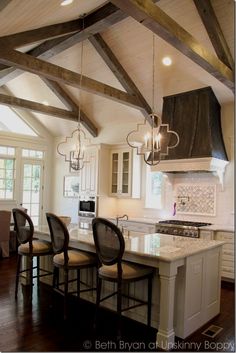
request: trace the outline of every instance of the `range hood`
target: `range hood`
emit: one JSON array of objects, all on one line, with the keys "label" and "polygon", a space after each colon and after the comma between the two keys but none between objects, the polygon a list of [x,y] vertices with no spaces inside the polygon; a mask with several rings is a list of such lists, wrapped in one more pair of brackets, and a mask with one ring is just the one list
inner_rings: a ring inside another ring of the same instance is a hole
[{"label": "range hood", "polygon": [[[228,161],[221,130],[221,108],[210,86],[200,89],[169,96],[163,98],[163,106],[162,121],[169,124],[171,130],[176,131],[179,135],[180,141],[178,146],[169,150],[168,156],[164,156],[161,161],[157,166],[152,167],[152,170],[166,172],[214,172],[219,176],[222,182],[224,172]],[[168,143],[168,136],[164,136]],[[169,141],[169,145],[174,144]]]}]

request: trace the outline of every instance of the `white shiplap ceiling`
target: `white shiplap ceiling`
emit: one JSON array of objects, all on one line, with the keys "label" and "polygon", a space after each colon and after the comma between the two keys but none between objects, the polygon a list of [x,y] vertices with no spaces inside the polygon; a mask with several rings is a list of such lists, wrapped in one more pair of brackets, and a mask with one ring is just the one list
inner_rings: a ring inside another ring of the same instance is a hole
[{"label": "white shiplap ceiling", "polygon": [[[156,47],[155,108],[160,114],[162,109],[162,97],[165,96],[206,86],[211,86],[221,104],[232,102],[234,98],[233,92],[228,88],[174,48],[156,36]],[[152,32],[130,17],[105,30],[101,35],[135,83],[147,101],[151,106],[152,86]],[[74,0],[72,5],[61,7],[59,0],[12,0],[8,6],[0,12],[0,36],[19,32],[76,19],[83,13],[89,13],[106,2],[99,0]],[[90,119],[99,129],[99,135],[96,141],[108,143],[124,142],[126,134],[134,124],[143,119],[142,114],[137,110],[98,96],[67,86],[63,86],[77,101],[80,97],[82,108]],[[160,0],[157,5],[190,33],[203,45],[214,53],[214,50],[196,9],[193,0]],[[50,105],[61,108],[66,108],[38,76],[28,73],[24,73],[6,84],[7,87],[13,96],[39,102],[47,101]],[[88,40],[84,44],[84,57],[83,74],[94,79],[110,85],[119,89],[124,90],[121,85]],[[234,2],[230,0],[211,0],[220,24],[232,53],[234,53]],[[76,72],[80,72],[80,58],[81,44],[77,44],[49,60],[50,62]],[[34,113],[35,117],[41,121],[54,136],[65,135],[77,124],[41,114]],[[163,66],[161,62],[162,57],[167,55],[172,58],[173,64],[168,67]]]}]

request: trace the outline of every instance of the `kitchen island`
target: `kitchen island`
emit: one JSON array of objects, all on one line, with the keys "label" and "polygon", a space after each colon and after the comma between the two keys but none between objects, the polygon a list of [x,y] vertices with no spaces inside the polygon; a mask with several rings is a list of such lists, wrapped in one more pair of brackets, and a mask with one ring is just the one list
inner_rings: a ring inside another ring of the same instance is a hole
[{"label": "kitchen island", "polygon": [[[158,234],[148,234],[125,238],[125,247],[124,260],[156,268],[153,284],[152,317],[152,326],[158,329],[157,338],[157,346],[165,350],[170,350],[173,346],[176,337],[185,338],[215,316],[220,312],[220,273],[222,241],[205,240]],[[79,229],[70,225],[70,246],[79,249],[94,252],[95,248],[91,231]],[[126,316],[141,322],[146,323],[146,308],[142,307],[125,312]],[[140,282],[130,287],[130,294],[144,298],[146,294],[145,282]],[[35,235],[42,239],[48,239],[49,235],[47,227],[40,227],[35,230]],[[92,270],[85,270],[83,279],[92,284],[96,277]],[[115,298],[111,298],[108,303],[104,302],[104,306],[115,309]],[[95,302],[95,292],[81,296],[90,301]],[[102,291],[107,292],[114,290],[114,284],[108,282]],[[44,263],[45,268],[49,269],[53,264],[49,256]]]}]

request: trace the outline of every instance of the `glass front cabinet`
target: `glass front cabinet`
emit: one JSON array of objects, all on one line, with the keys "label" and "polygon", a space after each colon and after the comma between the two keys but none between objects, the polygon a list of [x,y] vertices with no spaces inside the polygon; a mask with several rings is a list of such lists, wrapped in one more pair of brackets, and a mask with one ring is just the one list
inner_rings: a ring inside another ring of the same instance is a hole
[{"label": "glass front cabinet", "polygon": [[112,196],[129,197],[131,196],[131,169],[132,157],[130,149],[121,149],[119,150],[115,150],[111,151],[111,174],[110,193]]}]

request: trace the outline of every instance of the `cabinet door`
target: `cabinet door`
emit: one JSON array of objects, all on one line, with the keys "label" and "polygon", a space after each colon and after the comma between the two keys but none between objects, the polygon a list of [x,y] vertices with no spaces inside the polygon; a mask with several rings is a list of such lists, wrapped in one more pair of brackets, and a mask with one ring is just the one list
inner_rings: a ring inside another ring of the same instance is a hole
[{"label": "cabinet door", "polygon": [[121,181],[120,186],[120,194],[123,196],[130,196],[131,190],[131,155],[130,151],[123,151],[120,153],[121,163],[121,168],[120,177]]},{"label": "cabinet door", "polygon": [[111,179],[110,194],[114,196],[129,197],[131,194],[131,165],[132,161],[131,157],[131,153],[130,151],[126,149],[125,150],[121,150],[112,151],[111,154]]},{"label": "cabinet door", "polygon": [[97,186],[98,172],[97,163],[98,163],[97,159],[98,157],[97,150],[93,149],[88,149],[85,153],[85,160],[89,163],[85,163],[83,168],[80,172],[80,195],[83,195],[88,194],[94,196],[96,195],[97,191]]},{"label": "cabinet door", "polygon": [[118,171],[119,161],[119,153],[117,152],[112,152],[111,157],[111,190],[110,190],[112,195],[117,195],[118,193],[119,173]]}]

